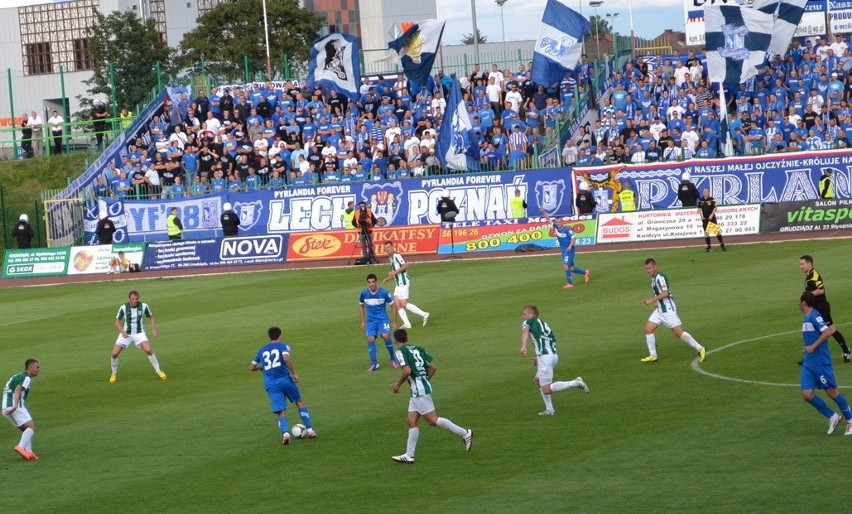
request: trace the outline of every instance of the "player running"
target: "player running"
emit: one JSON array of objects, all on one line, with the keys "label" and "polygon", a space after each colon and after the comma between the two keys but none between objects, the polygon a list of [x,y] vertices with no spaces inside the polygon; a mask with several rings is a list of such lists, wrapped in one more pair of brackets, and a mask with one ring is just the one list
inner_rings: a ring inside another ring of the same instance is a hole
[{"label": "player running", "polygon": [[393,242],[387,240],[384,244],[385,250],[389,257],[391,269],[382,282],[387,282],[392,279],[396,282],[393,294],[396,311],[403,323],[401,328],[410,329],[411,325],[406,310],[407,310],[422,317],[422,323],[425,327],[429,319],[430,313],[422,310],[412,303],[408,301],[410,294],[410,277],[408,271],[409,264],[405,260],[401,254],[396,249]]},{"label": "player running", "polygon": [[562,255],[567,284],[563,288],[569,289],[574,287],[573,280],[573,274],[583,275],[586,283],[590,281],[590,271],[574,265],[577,239],[576,235],[571,228],[560,219],[553,219],[549,214],[544,213],[546,219],[548,223],[552,223],[553,232],[560,246]]}]

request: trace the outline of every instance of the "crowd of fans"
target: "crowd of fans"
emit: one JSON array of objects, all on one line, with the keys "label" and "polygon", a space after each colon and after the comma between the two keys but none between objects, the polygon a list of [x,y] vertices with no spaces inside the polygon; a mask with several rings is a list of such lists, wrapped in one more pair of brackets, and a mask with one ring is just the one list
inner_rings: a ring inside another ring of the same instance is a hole
[{"label": "crowd of fans", "polygon": [[[92,189],[93,197],[177,197],[225,191],[245,191],[426,176],[445,172],[436,154],[441,123],[453,77],[438,72],[433,86],[414,94],[402,74],[394,78],[363,79],[358,100],[291,82],[215,88],[192,99],[185,94],[175,101],[168,98],[148,126],[148,137],[136,139],[120,162],[112,163]],[[706,65],[691,51],[683,57],[653,61],[638,57],[614,74],[598,108],[599,119],[566,141],[562,153],[564,165],[581,166],[722,157],[725,150],[718,92],[708,87]],[[776,56],[756,77],[729,94],[727,126],[734,154],[743,155],[846,147],[852,132],[852,54],[841,34],[830,44],[822,38],[801,45],[796,39],[785,56]],[[477,64],[468,76],[458,77],[472,125],[473,143],[478,146],[480,170],[529,168],[544,147],[545,137],[573,105],[594,67],[584,55],[580,64],[558,84],[546,87],[531,82],[532,63],[518,65],[517,71],[501,70],[495,63],[488,72]]]},{"label": "crowd of fans", "polygon": [[729,140],[732,155],[743,155],[847,148],[852,134],[852,77],[852,54],[842,34],[835,34],[833,42],[821,37],[803,42],[795,38],[785,56],[777,55],[752,79],[727,95],[727,138],[722,137],[724,128],[717,89],[711,90],[707,80],[707,68],[692,51],[684,58],[667,59],[650,63],[643,59],[628,63],[623,71],[616,73],[599,109],[600,119],[592,125],[581,127],[577,136],[563,147],[563,161],[566,165],[589,166],[619,163],[642,163],[726,156],[725,140]]}]

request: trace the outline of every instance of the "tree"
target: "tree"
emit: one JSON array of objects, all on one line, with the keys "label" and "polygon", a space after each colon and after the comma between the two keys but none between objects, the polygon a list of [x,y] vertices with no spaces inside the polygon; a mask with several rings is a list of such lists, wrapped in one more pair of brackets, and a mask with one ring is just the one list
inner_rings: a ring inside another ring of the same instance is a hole
[{"label": "tree", "polygon": [[589,19],[590,25],[590,29],[588,33],[589,36],[594,37],[598,36],[602,37],[608,34],[613,34],[613,29],[609,22],[600,16],[592,15]]},{"label": "tree", "polygon": [[[91,54],[94,64],[93,76],[84,83],[91,87],[86,91],[92,95],[104,95],[115,101],[116,107],[132,109],[138,104],[148,104],[151,89],[157,86],[157,63],[161,63],[161,72],[165,77],[170,71],[171,50],[159,36],[153,19],[142,22],[133,11],[121,12],[116,11],[106,16],[95,10],[96,19],[95,24],[87,29]],[[81,106],[86,111],[92,104],[93,100],[89,97],[79,97]],[[111,89],[110,64],[113,69],[115,89]]]},{"label": "tree", "polygon": [[[466,45],[471,45],[475,44],[475,42],[473,33],[467,33],[469,34],[464,34],[461,40],[461,44]],[[482,44],[487,42],[487,36],[483,36],[478,28],[476,30],[476,43]]]},{"label": "tree", "polygon": [[[179,63],[186,68],[195,68],[203,59],[210,74],[227,81],[243,81],[244,60],[247,56],[251,71],[266,71],[266,50],[264,30],[262,0],[231,0],[219,3],[216,7],[199,18],[197,27],[184,35],[180,45]],[[297,0],[268,0],[267,13],[272,79],[282,72],[282,56],[287,55],[292,67],[307,62],[310,45],[317,37],[323,18],[308,10],[299,7]]]}]

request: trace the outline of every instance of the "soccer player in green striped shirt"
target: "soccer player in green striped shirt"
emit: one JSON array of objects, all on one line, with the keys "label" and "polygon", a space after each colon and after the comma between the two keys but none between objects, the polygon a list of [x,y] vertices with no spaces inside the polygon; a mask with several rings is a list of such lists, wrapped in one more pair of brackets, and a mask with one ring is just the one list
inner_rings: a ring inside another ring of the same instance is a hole
[{"label": "soccer player in green striped shirt", "polygon": [[158,360],[152,349],[144,328],[144,318],[147,317],[150,321],[153,337],[158,338],[156,321],[148,304],[139,301],[140,296],[137,291],[130,291],[128,302],[119,307],[114,323],[119,333],[113,348],[111,358],[111,374],[109,380],[109,384],[115,384],[117,380],[119,355],[126,347],[132,343],[145,352],[158,377],[164,381],[168,378],[165,372],[161,370]]},{"label": "soccer player in green striped shirt", "polygon": [[655,305],[655,309],[646,323],[645,328],[646,343],[650,355],[640,360],[644,363],[652,363],[658,361],[654,331],[662,324],[672,330],[673,334],[678,337],[698,352],[700,362],[704,361],[706,354],[705,348],[701,345],[687,332],[683,329],[681,320],[677,314],[675,301],[668,284],[667,277],[658,270],[657,263],[653,258],[645,259],[645,270],[651,278],[651,287],[655,297],[644,300],[645,305]]},{"label": "soccer player in green striped shirt", "polygon": [[528,340],[532,339],[535,355],[532,359],[532,363],[537,369],[534,381],[540,392],[545,404],[545,410],[538,414],[544,416],[551,416],[556,413],[552,404],[551,393],[571,388],[578,388],[588,393],[589,389],[581,377],[577,376],[574,380],[553,382],[554,369],[559,360],[556,350],[556,337],[549,325],[539,318],[539,309],[533,305],[527,305],[522,312],[522,328],[520,353],[525,357],[528,353]]},{"label": "soccer player in green striped shirt", "polygon": [[391,457],[393,461],[413,465],[416,447],[419,437],[419,429],[417,424],[421,416],[431,425],[444,429],[462,438],[464,442],[465,450],[470,451],[473,441],[473,430],[462,428],[446,418],[438,417],[432,398],[432,388],[430,380],[436,370],[432,357],[424,348],[408,344],[408,335],[406,329],[396,329],[393,336],[397,346],[396,358],[402,370],[400,377],[392,386],[392,390],[395,394],[399,392],[403,383],[408,382],[411,389],[411,396],[409,402],[407,422],[409,428],[406,453]]},{"label": "soccer player in green striped shirt", "polygon": [[37,456],[32,450],[32,439],[34,435],[35,428],[33,419],[26,407],[26,402],[33,378],[40,373],[40,363],[34,359],[27,359],[24,366],[24,371],[16,374],[8,380],[3,391],[2,412],[6,419],[22,432],[20,440],[14,450],[26,460],[38,460]]},{"label": "soccer player in green striped shirt", "polygon": [[396,249],[392,241],[385,241],[384,246],[385,250],[389,257],[391,268],[383,282],[387,282],[392,279],[395,281],[395,288],[393,294],[396,311],[403,322],[400,328],[410,329],[411,325],[406,310],[407,310],[422,317],[422,323],[425,327],[429,319],[430,313],[422,310],[412,303],[408,301],[410,294],[410,277],[408,273],[408,264],[403,257]]}]

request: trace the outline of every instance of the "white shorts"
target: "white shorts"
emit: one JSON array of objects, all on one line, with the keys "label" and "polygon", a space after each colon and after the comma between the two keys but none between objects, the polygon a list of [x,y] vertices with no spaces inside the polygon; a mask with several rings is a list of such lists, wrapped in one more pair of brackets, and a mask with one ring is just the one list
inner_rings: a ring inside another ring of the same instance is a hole
[{"label": "white shorts", "polygon": [[682,322],[675,311],[661,312],[657,309],[655,309],[650,317],[648,321],[657,325],[662,325],[670,329],[682,325]]},{"label": "white shorts", "polygon": [[408,300],[409,298],[410,284],[403,285],[396,285],[393,294],[394,297],[403,300]]},{"label": "white shorts", "polygon": [[540,386],[546,385],[551,383],[553,379],[554,371],[555,366],[558,364],[558,355],[554,354],[545,354],[537,357],[537,369],[536,378],[538,378]]},{"label": "white shorts", "polygon": [[28,422],[32,421],[32,417],[26,408],[20,405],[11,415],[6,414],[4,408],[3,414],[6,419],[16,427],[22,426]]},{"label": "white shorts", "polygon": [[135,334],[129,334],[127,338],[122,337],[120,333],[119,334],[115,344],[125,348],[132,343],[139,347],[140,347],[142,343],[148,341],[147,335],[143,332]]},{"label": "white shorts", "polygon": [[411,397],[409,403],[408,412],[412,412],[415,411],[422,415],[435,411],[435,407],[431,395],[427,394],[419,397]]}]

